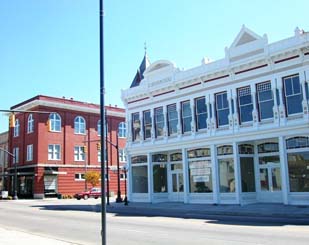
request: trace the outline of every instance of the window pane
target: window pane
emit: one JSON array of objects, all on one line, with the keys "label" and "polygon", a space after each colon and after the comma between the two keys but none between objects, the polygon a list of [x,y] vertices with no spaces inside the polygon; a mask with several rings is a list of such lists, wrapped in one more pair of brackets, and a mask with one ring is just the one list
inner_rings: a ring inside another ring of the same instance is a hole
[{"label": "window pane", "polygon": [[222,110],[218,112],[218,124],[219,126],[228,125],[228,121],[229,109],[224,109],[226,110]]},{"label": "window pane", "polygon": [[240,116],[241,122],[249,122],[253,120],[252,116],[253,106],[252,104],[248,104],[250,105],[242,106],[241,105],[240,112]]},{"label": "window pane", "polygon": [[309,192],[309,152],[301,152],[299,153],[289,153],[288,156],[289,182],[290,184],[290,191],[293,192]]},{"label": "window pane", "polygon": [[132,192],[135,193],[148,193],[148,181],[147,166],[140,166],[138,167],[132,167]]},{"label": "window pane", "polygon": [[272,175],[272,183],[273,191],[277,191],[281,190],[281,177],[280,168],[273,168],[271,169]]},{"label": "window pane", "polygon": [[211,192],[213,191],[212,184],[212,172],[211,163],[208,159],[204,161],[198,161],[190,162],[189,165],[189,174],[190,192],[193,193],[204,193]]},{"label": "window pane", "polygon": [[263,169],[265,168],[261,169],[260,170],[260,182],[261,190],[264,191],[269,191],[268,173],[268,169],[267,168]]},{"label": "window pane", "polygon": [[219,175],[220,191],[221,193],[234,192],[235,192],[235,185],[234,168],[234,164],[233,159],[220,159],[218,160],[219,166]]},{"label": "window pane", "polygon": [[154,165],[153,168],[153,178],[154,192],[157,193],[167,192],[167,170],[166,165]]},{"label": "window pane", "polygon": [[241,176],[241,180],[242,192],[255,192],[255,183],[254,164],[254,159],[250,157],[242,157],[240,158]]},{"label": "window pane", "polygon": [[269,100],[271,101],[261,102],[259,106],[260,117],[261,121],[262,119],[273,118],[273,110],[274,102],[273,100]]},{"label": "window pane", "polygon": [[295,76],[292,78],[293,90],[294,94],[301,93],[301,87],[299,79],[299,76]]},{"label": "window pane", "polygon": [[288,115],[302,112],[302,96],[300,93],[299,95],[295,95],[287,97],[287,105]]},{"label": "window pane", "polygon": [[273,99],[272,95],[272,91],[270,90],[266,90],[268,91],[263,91],[258,93],[259,101],[271,100]]},{"label": "window pane", "polygon": [[284,81],[285,89],[285,93],[288,97],[288,95],[292,95],[293,93],[292,82],[291,78],[286,78]]}]

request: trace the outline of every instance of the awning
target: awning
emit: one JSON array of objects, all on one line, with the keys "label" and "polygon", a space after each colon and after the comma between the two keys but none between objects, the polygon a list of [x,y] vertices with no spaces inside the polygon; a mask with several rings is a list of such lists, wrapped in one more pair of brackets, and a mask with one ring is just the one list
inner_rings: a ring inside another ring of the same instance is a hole
[{"label": "awning", "polygon": [[47,170],[45,170],[44,173],[44,175],[66,175],[67,173],[68,172],[61,171]]}]

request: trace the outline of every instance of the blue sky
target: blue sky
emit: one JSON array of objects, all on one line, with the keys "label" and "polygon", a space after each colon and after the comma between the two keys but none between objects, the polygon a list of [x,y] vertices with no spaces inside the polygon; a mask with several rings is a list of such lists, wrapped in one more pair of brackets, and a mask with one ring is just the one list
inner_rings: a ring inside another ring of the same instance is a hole
[{"label": "blue sky", "polygon": [[[284,1],[254,0],[155,0],[104,0],[105,68],[106,104],[122,106],[120,89],[128,88],[144,55],[144,42],[147,42],[147,51],[151,62],[161,59],[171,60],[180,68],[185,69],[200,65],[203,56],[216,60],[224,57],[224,48],[231,45],[243,24],[261,36],[266,32],[270,43],[292,36],[296,25],[309,32],[308,12],[309,2],[305,0]],[[99,103],[99,0],[0,0],[0,109],[8,109],[14,105],[39,94],[61,97],[73,98],[77,100],[95,103]],[[7,117],[0,112],[0,132],[7,130]]]}]

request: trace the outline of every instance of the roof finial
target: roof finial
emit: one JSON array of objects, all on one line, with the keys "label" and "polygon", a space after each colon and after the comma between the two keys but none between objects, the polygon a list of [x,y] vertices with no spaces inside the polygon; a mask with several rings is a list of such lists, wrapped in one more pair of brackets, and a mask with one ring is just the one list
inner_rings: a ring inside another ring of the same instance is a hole
[{"label": "roof finial", "polygon": [[146,42],[145,40],[144,44],[145,56],[147,53],[147,47]]}]

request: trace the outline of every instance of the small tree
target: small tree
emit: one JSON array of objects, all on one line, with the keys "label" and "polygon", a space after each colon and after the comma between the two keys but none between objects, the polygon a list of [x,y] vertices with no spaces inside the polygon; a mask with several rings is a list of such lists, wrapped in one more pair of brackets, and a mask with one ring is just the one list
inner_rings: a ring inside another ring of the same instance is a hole
[{"label": "small tree", "polygon": [[86,182],[91,184],[92,186],[93,187],[94,187],[99,184],[100,178],[100,173],[95,171],[90,171],[86,172],[84,176],[85,178],[85,180]]}]

